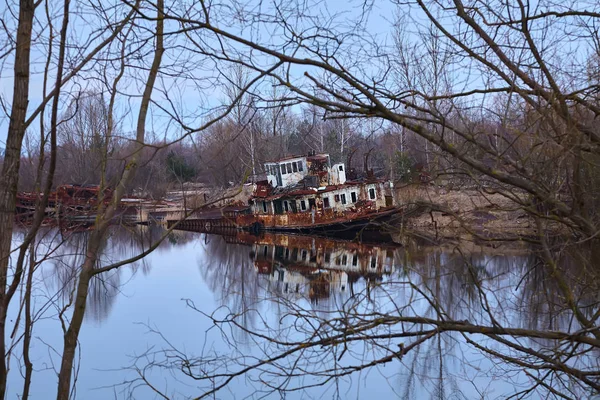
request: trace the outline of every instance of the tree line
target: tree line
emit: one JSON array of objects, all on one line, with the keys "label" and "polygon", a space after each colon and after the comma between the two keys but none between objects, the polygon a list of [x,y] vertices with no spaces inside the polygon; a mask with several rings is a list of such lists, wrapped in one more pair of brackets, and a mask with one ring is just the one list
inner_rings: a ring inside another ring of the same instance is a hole
[{"label": "tree line", "polygon": [[[377,176],[399,182],[408,183],[419,180],[419,173],[446,168],[440,154],[411,132],[380,121],[330,120],[316,108],[309,106],[297,106],[298,111],[282,107],[275,129],[267,111],[250,103],[247,107],[248,121],[236,121],[235,116],[228,116],[194,137],[173,144],[156,134],[146,144],[140,155],[140,169],[127,189],[127,193],[159,198],[171,189],[177,190],[182,183],[193,182],[221,188],[264,179],[263,163],[291,155],[305,155],[311,152],[331,154],[332,162],[344,162],[360,176],[365,174],[365,168],[374,170]],[[57,156],[54,174],[54,186],[65,184],[99,184],[103,172],[109,186],[114,185],[134,147],[131,137],[118,125],[109,128],[120,132],[107,140],[106,114],[108,105],[102,94],[90,92],[80,94],[67,109],[57,133]],[[34,191],[40,158],[39,142],[33,134],[25,137],[25,149],[19,171],[19,191]],[[49,160],[45,159],[41,169],[46,173],[49,166]]]}]

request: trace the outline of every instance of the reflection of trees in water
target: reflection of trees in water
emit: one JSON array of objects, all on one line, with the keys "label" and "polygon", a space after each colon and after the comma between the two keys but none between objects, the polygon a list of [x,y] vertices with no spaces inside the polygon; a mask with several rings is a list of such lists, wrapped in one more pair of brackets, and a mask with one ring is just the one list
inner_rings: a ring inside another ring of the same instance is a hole
[{"label": "reflection of trees in water", "polygon": [[[420,253],[414,252],[404,259],[410,259],[409,275],[416,276],[415,282],[419,289],[429,294],[429,303],[416,314],[437,318],[441,317],[459,321],[464,320],[477,325],[493,325],[505,327],[521,327],[532,332],[531,336],[516,340],[517,347],[507,347],[503,341],[496,343],[484,336],[479,345],[515,360],[522,360],[523,364],[518,366],[494,362],[500,371],[504,371],[503,379],[512,384],[510,376],[517,376],[528,366],[534,368],[529,373],[532,380],[548,378],[551,374],[537,372],[541,355],[545,354],[559,364],[575,362],[576,367],[588,371],[597,371],[600,366],[597,357],[599,350],[576,344],[537,337],[533,332],[561,331],[572,332],[582,329],[574,318],[572,311],[565,304],[558,281],[532,249],[523,254],[507,256],[478,253],[444,252],[430,249]],[[402,375],[406,396],[411,397],[416,387],[428,387],[431,398],[446,398],[449,394],[440,383],[446,379],[448,386],[457,385],[447,364],[454,359],[463,367],[471,365],[476,372],[474,376],[484,377],[488,371],[479,371],[481,360],[473,362],[464,356],[466,336],[455,333],[445,333],[438,336],[437,341],[420,346],[409,358],[413,361]],[[591,264],[593,248],[569,248],[556,254],[560,271],[582,310],[587,310],[587,318],[593,319],[592,311],[597,304],[599,291],[597,271]],[[559,390],[578,397],[583,387],[577,385],[571,386],[570,379],[558,372],[553,377]],[[482,356],[491,360],[494,353],[483,352]],[[490,372],[488,379],[492,382],[495,374]],[[518,351],[520,344],[526,347]]]},{"label": "reflection of trees in water", "polygon": [[422,399],[429,398],[433,399],[464,398],[464,388],[461,384],[460,372],[456,372],[458,366],[465,362],[456,357],[460,352],[457,342],[453,335],[448,333],[439,335],[433,340],[427,342],[416,348],[413,353],[409,353],[402,361],[403,367],[399,368],[398,375],[394,386],[398,386],[398,391],[403,399]]},{"label": "reflection of trees in water", "polygon": [[[393,255],[397,269],[389,276],[349,275],[348,284],[352,289],[342,294],[331,290],[329,282],[323,282],[327,296],[283,292],[270,271],[285,270],[288,266],[297,273],[314,273],[316,278],[310,284],[326,274],[319,265],[304,269],[293,255],[295,250],[275,249],[276,269],[271,270],[261,262],[268,260],[266,249],[255,270],[250,247],[227,244],[221,237],[207,236],[205,245],[206,261],[199,266],[208,285],[230,312],[228,320],[213,319],[215,326],[233,348],[228,352],[210,355],[218,364],[199,358],[186,358],[185,353],[173,348],[167,348],[161,367],[193,365],[197,370],[185,372],[196,379],[209,377],[211,390],[223,380],[248,368],[248,360],[258,363],[252,369],[261,394],[278,392],[316,382],[330,388],[347,379],[350,375],[376,365],[392,364],[391,368],[382,369],[394,390],[405,397],[463,398],[462,385],[468,384],[483,397],[503,395],[496,390],[532,390],[537,394],[549,394],[550,388],[538,382],[548,379],[563,392],[577,398],[588,389],[583,383],[593,382],[600,367],[589,342],[592,337],[567,334],[579,328],[561,302],[555,281],[531,250],[513,251],[510,256],[494,249],[475,251],[433,248],[402,248]],[[575,264],[577,257],[565,252],[562,266],[579,296],[597,287],[597,280],[587,272],[592,266]],[[592,303],[598,294],[580,296],[583,305]],[[250,349],[241,345],[251,340],[254,345]],[[171,365],[170,353],[179,360]],[[505,387],[498,388],[498,376]]]},{"label": "reflection of trees in water", "polygon": [[[463,253],[459,251],[443,251],[430,248],[422,251],[407,250],[408,255],[404,257],[406,263],[405,270],[415,276],[415,282],[422,290],[426,290],[449,317],[459,320],[466,319],[473,322],[490,323],[490,318],[486,309],[486,301],[494,312],[498,322],[531,329],[565,329],[569,326],[570,312],[558,296],[559,290],[556,282],[532,249],[527,250],[517,255],[493,255],[482,253]],[[560,260],[569,282],[570,287],[576,288],[578,298],[591,304],[598,287],[591,284],[597,280],[569,254],[565,254]],[[430,306],[428,314],[433,311]]]},{"label": "reflection of trees in water", "polygon": [[[242,344],[258,341],[263,354],[275,354],[281,349],[273,341],[287,342],[325,340],[340,334],[343,339],[333,347],[317,346],[298,355],[299,368],[307,374],[319,377],[318,369],[332,367],[327,362],[340,359],[338,372],[351,362],[366,364],[381,359],[415,340],[412,336],[390,340],[422,328],[424,324],[402,320],[408,317],[426,317],[443,325],[446,321],[503,328],[520,327],[541,332],[552,330],[570,332],[580,329],[560,297],[556,280],[534,254],[505,256],[497,252],[464,252],[431,248],[402,248],[393,253],[397,271],[388,277],[348,274],[349,290],[343,293],[331,289],[330,282],[314,282],[329,272],[321,271],[309,284],[323,284],[324,295],[314,296],[282,292],[280,283],[258,273],[250,256],[251,246],[229,244],[221,237],[179,232],[162,244],[158,251],[193,240],[204,240],[205,255],[199,267],[208,286],[235,317],[235,329],[226,329],[232,344],[240,345],[235,354],[245,356]],[[479,335],[449,330],[436,334],[402,357],[393,355],[403,363],[395,367],[390,383],[408,397],[421,395],[424,387],[431,398],[447,398],[459,392],[459,386],[474,376],[485,377],[492,383],[495,375],[504,372],[507,377],[519,376],[526,369],[539,379],[546,373],[534,370],[540,359],[536,354],[525,354],[492,339],[494,335]],[[50,294],[60,289],[61,303],[68,302],[88,238],[86,231],[62,236],[55,230],[45,230],[38,239],[38,246],[46,251],[56,248],[44,266],[44,282]],[[557,252],[561,268],[583,309],[591,319],[598,294],[597,266],[584,260],[593,260],[595,247]],[[596,349],[583,346],[579,343],[534,336],[505,336],[511,341],[539,354],[548,354],[559,363],[575,363],[577,367],[594,373],[599,369]],[[100,260],[103,265],[138,254],[163,235],[162,228],[143,227],[139,229],[119,228],[111,232],[104,243]],[[92,318],[99,320],[107,316],[123,283],[124,273],[149,273],[151,266],[147,258],[124,269],[118,269],[92,281],[88,303]],[[497,361],[503,359],[482,350],[474,359],[474,344],[525,361],[521,366]],[[552,375],[563,389],[570,383],[558,368]],[[281,378],[284,365],[278,364],[278,371],[266,373],[276,382]],[[360,341],[348,341],[348,351],[344,351],[346,337],[358,337]],[[390,318],[390,324],[377,325],[380,318]],[[368,327],[363,338],[355,327]],[[575,385],[574,394],[582,393],[580,386]],[[481,370],[481,360],[485,360],[487,370]]]},{"label": "reflection of trees in water", "polygon": [[481,302],[480,296],[487,286],[496,285],[509,274],[512,267],[521,262],[519,257],[490,256],[474,253],[466,254],[456,251],[452,253],[431,248],[418,252],[407,250],[407,264],[404,268],[418,286],[429,294],[434,303],[440,306],[449,317],[456,319],[478,318]]},{"label": "reflection of trees in water", "polygon": [[[396,271],[386,278],[376,274],[348,273],[348,291],[335,291],[326,276],[333,272],[320,269],[307,283],[315,293],[287,293],[281,290],[281,283],[269,275],[259,274],[251,257],[252,246],[227,243],[222,237],[181,232],[161,244],[161,250],[192,240],[202,240],[205,253],[199,264],[202,277],[232,318],[226,323],[215,321],[230,344],[240,347],[221,359],[228,370],[242,367],[251,341],[263,356],[270,356],[297,343],[337,343],[301,346],[291,360],[303,374],[320,379],[323,371],[341,378],[352,369],[351,365],[378,364],[390,356],[401,362],[386,370],[388,381],[396,392],[408,398],[422,396],[437,398],[460,397],[460,387],[471,379],[487,379],[489,386],[481,389],[484,396],[492,394],[494,379],[501,373],[503,381],[522,385],[523,369],[540,379],[546,374],[535,369],[540,360],[538,354],[549,354],[561,363],[571,363],[576,351],[581,351],[576,362],[581,369],[598,371],[597,359],[584,354],[596,351],[580,344],[542,337],[468,333],[459,331],[465,326],[508,328],[522,328],[544,332],[551,330],[573,331],[579,329],[560,297],[556,282],[534,253],[506,256],[499,252],[462,252],[457,249],[421,248],[404,248],[393,251]],[[67,236],[48,264],[54,288],[61,287],[62,302],[66,302],[82,258],[88,234],[82,232]],[[589,305],[588,315],[597,300],[597,281],[592,264],[580,262],[591,258],[593,249],[559,253],[563,269],[582,306]],[[104,244],[101,261],[104,265],[139,253],[161,236],[163,231],[155,226],[138,229],[122,229],[113,231]],[[122,271],[148,273],[151,267],[146,259],[124,270],[117,270],[91,283],[89,304],[92,317],[99,320],[107,315],[123,282]],[[293,381],[283,379],[289,365],[282,361],[261,369],[262,377],[272,379],[266,391],[283,389]],[[537,353],[527,354],[508,347],[495,337],[503,338]],[[434,335],[405,354],[398,354],[398,350],[427,335]],[[62,238],[55,234],[39,240],[57,244]],[[503,356],[520,358],[525,364],[509,363]],[[559,380],[565,375],[557,368],[552,377]],[[428,322],[416,322],[410,318],[428,318]],[[446,323],[454,323],[459,329],[446,327]],[[192,360],[194,365],[203,365],[203,360]],[[563,390],[570,380],[566,379],[560,384]],[[439,332],[427,330],[436,326],[441,327]],[[576,384],[573,393],[583,393]],[[298,267],[296,273],[309,275]],[[276,268],[286,268],[280,261]]]},{"label": "reflection of trees in water", "polygon": [[[44,281],[48,292],[58,291],[62,304],[69,303],[74,290],[79,269],[83,262],[90,232],[86,231],[62,233],[57,229],[49,229],[40,233],[40,241],[43,245],[43,253],[51,252],[51,256],[43,270]],[[161,226],[114,226],[104,239],[101,250],[98,265],[100,267],[135,256],[144,251],[161,238],[165,231]],[[118,268],[96,276],[91,280],[90,284],[86,317],[101,321],[109,315],[112,306],[124,283],[123,276],[139,273],[146,274],[151,270],[150,258],[143,258],[130,264],[125,268]],[[193,234],[182,232],[177,232],[161,243],[156,251],[169,248],[193,240]]]},{"label": "reflection of trees in water", "polygon": [[[444,251],[429,247],[420,250],[410,249],[395,250],[393,258],[399,275],[408,276],[413,285],[428,294],[449,318],[484,323],[490,322],[483,309],[484,299],[497,308],[504,307],[506,318],[502,323],[514,323],[517,319],[524,326],[535,328],[542,322],[541,316],[553,318],[553,310],[548,310],[548,299],[554,296],[552,287],[544,287],[543,296],[538,285],[543,285],[545,280],[539,278],[545,274],[537,258],[533,254],[505,256],[480,253],[464,253],[458,250]],[[252,250],[250,246],[226,243],[219,235],[205,236],[207,263],[200,266],[203,277],[213,292],[219,295],[222,305],[230,306],[233,311],[242,315],[259,297],[272,299],[286,296],[290,301],[298,297],[297,289],[285,293],[281,282],[256,273],[250,254]],[[334,310],[340,307],[359,290],[366,290],[366,301],[370,301],[369,291],[376,286],[387,286],[381,275],[348,273],[348,293],[332,290],[330,272],[322,272],[311,276],[307,273],[307,297],[317,309]],[[430,303],[423,315],[431,316],[438,312]],[[521,289],[517,292],[521,297],[517,299],[509,287]],[[279,264],[279,269],[286,269]]]},{"label": "reflection of trees in water", "polygon": [[250,247],[245,245],[227,243],[221,236],[213,235],[203,235],[206,258],[199,260],[199,268],[204,280],[212,292],[219,296],[217,302],[226,307],[233,313],[241,316],[241,324],[250,330],[256,319],[255,306],[260,300],[259,296],[260,292],[259,284],[253,262],[249,257]]},{"label": "reflection of trees in water", "polygon": [[[597,244],[591,243],[565,248],[559,243],[555,248],[554,259],[557,260],[559,280],[549,266],[538,258],[532,256],[532,267],[521,270],[522,282],[518,300],[516,302],[521,312],[521,322],[525,327],[542,331],[563,331],[585,336],[597,329],[597,321],[600,316],[600,312],[598,308],[600,289],[599,271],[595,261],[600,254]],[[600,382],[597,377],[600,369],[600,346],[591,347],[565,342],[540,338],[530,338],[530,346],[536,349],[545,349],[546,353],[563,363],[586,372],[596,383]],[[592,329],[583,327],[571,308],[566,303],[561,284],[565,284],[576,302],[578,310],[592,323]],[[558,380],[554,385],[560,390],[573,390],[571,395],[576,398],[581,383],[574,385],[568,381],[564,382]]]},{"label": "reflection of trees in water", "polygon": [[[453,251],[429,247],[404,249],[404,268],[401,274],[406,278],[409,286],[414,285],[412,290],[404,285],[396,302],[401,304],[405,298],[414,298],[416,290],[422,292],[428,301],[417,302],[411,307],[416,315],[437,319],[441,317],[450,320],[468,320],[474,323],[482,323],[489,322],[482,308],[482,296],[489,293],[490,287],[498,287],[498,282],[506,278],[514,267],[523,262],[526,257],[518,257],[492,256],[481,253],[463,253],[458,248]],[[453,397],[461,398],[461,365],[467,364],[460,343],[460,335],[450,332],[438,334],[435,339],[424,343],[403,359],[403,367],[398,370],[398,390],[404,398],[430,398],[443,399]],[[500,299],[496,298],[497,303],[501,303]]]},{"label": "reflection of trees in water", "polygon": [[[532,329],[561,330],[570,330],[578,324],[573,325],[573,312],[565,304],[558,281],[541,259],[533,253],[529,257],[528,264],[524,264],[520,270],[515,275],[520,279],[518,297],[515,305],[519,310],[523,326]],[[599,270],[594,264],[595,256],[600,256],[598,247],[594,245],[583,245],[559,250],[555,254],[560,273],[576,300],[579,308],[587,318],[593,319],[597,308],[600,287]]]}]

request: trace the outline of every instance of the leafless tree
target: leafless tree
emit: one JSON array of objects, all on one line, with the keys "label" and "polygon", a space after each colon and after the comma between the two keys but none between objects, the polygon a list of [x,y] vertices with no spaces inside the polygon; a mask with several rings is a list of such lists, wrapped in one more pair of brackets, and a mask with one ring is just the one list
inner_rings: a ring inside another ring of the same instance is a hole
[{"label": "leafless tree", "polygon": [[[5,60],[12,58],[13,93],[7,113],[9,124],[0,180],[0,397],[5,397],[7,369],[7,311],[18,287],[32,283],[38,259],[30,258],[60,157],[78,139],[77,158],[88,153],[70,179],[99,181],[102,189],[114,183],[112,203],[101,206],[80,267],[74,270],[75,289],[63,312],[65,327],[57,398],[68,399],[72,390],[76,348],[94,278],[140,259],[158,246],[164,235],[135,257],[102,265],[100,256],[121,197],[134,186],[142,188],[152,175],[140,167],[160,171],[165,147],[194,139],[201,149],[203,169],[220,173],[214,180],[224,186],[258,172],[261,161],[301,149],[328,150],[342,162],[355,147],[364,154],[374,148],[385,150],[371,159],[391,171],[397,148],[427,166],[433,177],[446,177],[468,183],[483,195],[500,194],[536,222],[536,236],[524,238],[535,246],[540,262],[526,267],[524,282],[544,294],[552,311],[538,303],[533,306],[553,326],[514,326],[506,313],[506,299],[499,296],[501,282],[485,274],[475,260],[460,255],[447,262],[436,258],[432,272],[409,265],[410,273],[382,282],[373,281],[334,312],[316,311],[283,297],[275,297],[284,321],[294,320],[298,333],[288,335],[265,319],[260,321],[265,330],[250,329],[246,318],[255,311],[245,303],[227,316],[210,316],[218,328],[235,327],[258,343],[263,353],[237,365],[221,354],[195,360],[173,348],[164,352],[186,376],[207,384],[202,397],[216,392],[238,376],[259,371],[268,392],[328,384],[351,374],[409,356],[435,341],[439,349],[446,338],[460,340],[487,357],[528,373],[532,384],[517,396],[536,392],[567,398],[598,392],[598,363],[593,357],[600,345],[597,269],[593,253],[599,231],[598,200],[600,191],[597,70],[599,8],[594,2],[454,1],[392,1],[386,10],[396,13],[388,42],[370,31],[376,5],[366,1],[347,15],[332,14],[319,1],[275,2],[271,4],[182,2],[165,7],[162,1],[122,1],[110,7],[100,3],[64,1],[59,8],[49,2],[24,0],[7,6],[2,26],[7,38],[0,43],[1,74],[7,75]],[[24,136],[35,133],[34,188],[43,194],[32,227],[10,263],[14,213]],[[213,107],[184,99],[183,85],[201,93],[216,89],[229,94],[226,104]],[[32,48],[44,58],[42,99],[31,107]],[[74,19],[91,14],[90,40],[69,33]],[[466,312],[453,302],[452,292],[468,287]],[[129,103],[135,120],[132,136],[120,124]],[[442,267],[457,270],[444,293]],[[306,123],[295,115],[300,105],[310,106]],[[370,357],[356,359],[354,343],[369,351]],[[26,395],[33,367],[25,356]],[[385,299],[390,308],[377,309],[372,298]],[[25,355],[32,332],[26,329],[23,338]],[[294,381],[302,375],[312,376],[316,382]],[[238,75],[228,81],[223,71],[233,71]],[[30,307],[24,303],[25,319],[31,319]],[[102,102],[86,95],[102,92]],[[32,132],[34,122],[40,122],[39,132]],[[512,277],[511,287],[524,283]],[[120,139],[120,150],[110,145]],[[241,147],[247,155],[240,163]],[[510,274],[503,268],[492,273]]]},{"label": "leafless tree", "polygon": [[[595,243],[599,228],[595,204],[597,197],[598,132],[593,121],[598,114],[596,87],[588,78],[589,54],[597,52],[595,28],[600,16],[597,3],[467,2],[457,0],[447,5],[434,1],[392,2],[403,19],[397,22],[412,27],[389,47],[369,32],[370,2],[349,22],[324,12],[317,3],[299,2],[254,8],[240,3],[233,7],[216,4],[182,4],[169,10],[165,17],[189,37],[184,46],[220,60],[268,75],[287,91],[283,97],[288,104],[309,103],[323,108],[331,120],[379,118],[424,140],[426,162],[438,174],[458,175],[485,193],[500,193],[537,222],[537,235],[529,240],[540,247],[544,267],[555,283],[563,308],[575,324],[564,330],[543,330],[512,327],[501,310],[491,307],[493,288],[475,275],[474,288],[483,313],[476,319],[459,319],[441,304],[435,291],[425,291],[410,280],[397,283],[408,286],[430,306],[431,318],[396,303],[383,313],[362,309],[367,293],[339,317],[319,318],[296,304],[286,304],[290,317],[306,322],[301,339],[276,339],[269,330],[256,336],[267,341],[264,356],[226,373],[206,360],[181,360],[189,375],[212,382],[211,394],[235,377],[252,370],[267,371],[273,390],[296,390],[286,379],[310,372],[322,383],[399,358],[444,332],[454,332],[485,355],[536,374],[531,376],[534,383],[525,393],[538,389],[557,397],[598,391],[597,365],[586,356],[598,350],[600,310],[595,299],[590,301],[578,286],[583,280],[594,279],[597,272],[592,259],[584,260],[584,276],[564,269],[559,262],[571,246]],[[376,356],[347,366],[334,363],[342,358],[348,342],[367,342]],[[528,348],[521,343],[522,338],[542,339],[542,345]],[[257,32],[270,32],[269,38],[243,35],[242,28]],[[236,314],[214,321],[218,325],[236,324]],[[319,364],[318,371],[305,364],[317,360],[331,360],[332,365]],[[388,285],[382,285],[383,296],[393,297]],[[393,338],[409,341],[395,349]],[[241,25],[240,31],[230,28],[232,20]],[[561,242],[553,240],[556,234],[564,235]],[[470,336],[485,337],[485,344]],[[196,375],[196,367],[206,375]]]}]

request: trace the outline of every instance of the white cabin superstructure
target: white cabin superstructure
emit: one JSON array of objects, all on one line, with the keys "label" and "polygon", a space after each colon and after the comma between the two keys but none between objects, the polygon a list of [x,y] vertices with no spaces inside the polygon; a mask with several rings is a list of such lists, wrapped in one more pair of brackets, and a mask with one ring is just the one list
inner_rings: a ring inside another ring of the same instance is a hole
[{"label": "white cabin superstructure", "polygon": [[277,161],[265,163],[264,165],[268,183],[274,188],[284,188],[293,186],[299,183],[309,175],[321,176],[326,176],[326,180],[319,179],[319,183],[327,185],[337,185],[346,183],[345,165],[342,163],[331,165],[329,154],[315,154],[307,156],[292,156],[281,159]]}]

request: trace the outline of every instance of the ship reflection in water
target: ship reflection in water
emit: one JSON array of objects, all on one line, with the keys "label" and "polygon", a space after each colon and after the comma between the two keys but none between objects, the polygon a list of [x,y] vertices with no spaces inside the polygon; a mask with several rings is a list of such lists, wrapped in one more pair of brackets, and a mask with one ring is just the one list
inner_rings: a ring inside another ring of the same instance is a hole
[{"label": "ship reflection in water", "polygon": [[271,281],[277,282],[282,293],[297,293],[315,300],[329,297],[331,292],[339,292],[352,291],[353,283],[363,277],[369,282],[381,281],[384,276],[392,274],[396,268],[394,251],[398,246],[390,245],[375,245],[320,237],[266,233],[260,236],[239,233],[236,238],[239,243],[251,244],[252,248],[250,256],[254,263],[255,269],[259,274],[267,275]]},{"label": "ship reflection in water", "polygon": [[[330,297],[334,293],[353,293],[354,283],[363,279],[369,284],[376,284],[395,272],[400,264],[399,250],[401,246],[392,242],[369,242],[369,238],[364,236],[359,241],[320,236],[267,232],[257,234],[241,231],[234,231],[219,236],[229,245],[241,245],[247,248],[249,257],[257,274],[267,279],[282,294],[296,295],[316,301]],[[228,252],[234,251],[230,246]],[[376,237],[378,241],[382,238]]]}]

